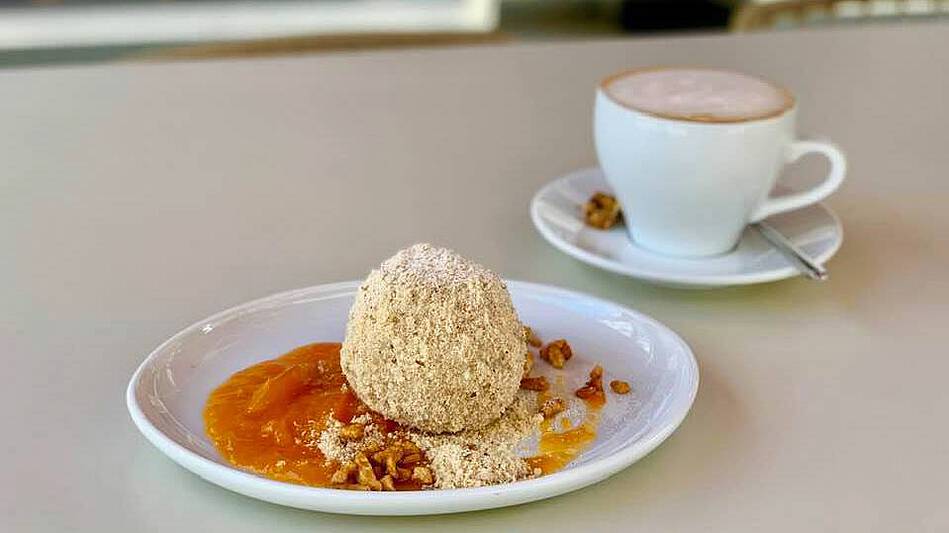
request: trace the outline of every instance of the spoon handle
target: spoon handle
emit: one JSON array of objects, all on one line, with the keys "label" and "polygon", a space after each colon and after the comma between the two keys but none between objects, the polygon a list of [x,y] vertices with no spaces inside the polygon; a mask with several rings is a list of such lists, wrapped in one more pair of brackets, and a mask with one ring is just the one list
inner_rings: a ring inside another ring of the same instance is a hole
[{"label": "spoon handle", "polygon": [[824,266],[810,257],[802,250],[778,231],[771,226],[764,222],[759,222],[752,225],[766,240],[787,258],[806,276],[811,279],[819,281],[823,281],[828,279],[829,275]]}]

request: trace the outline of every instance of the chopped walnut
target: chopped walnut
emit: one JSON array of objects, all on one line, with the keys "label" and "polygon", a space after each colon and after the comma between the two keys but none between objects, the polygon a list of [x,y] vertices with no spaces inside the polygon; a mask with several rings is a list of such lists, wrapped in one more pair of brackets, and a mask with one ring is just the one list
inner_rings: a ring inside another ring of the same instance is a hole
[{"label": "chopped walnut", "polygon": [[603,370],[601,365],[597,364],[591,370],[589,374],[591,381],[599,381],[602,386],[602,382]]},{"label": "chopped walnut", "polygon": [[528,351],[525,356],[524,368],[523,369],[522,377],[527,377],[530,373],[533,368],[534,364],[534,358],[532,352]]},{"label": "chopped walnut", "polygon": [[[357,488],[361,490],[385,491],[396,490],[396,481],[407,481],[414,478],[414,467],[418,467],[424,459],[421,449],[413,442],[407,439],[399,441],[390,442],[384,446],[377,444],[367,447],[356,453],[354,461],[342,464],[331,478],[333,485],[342,488]],[[355,474],[355,484],[351,483]]]},{"label": "chopped walnut", "polygon": [[610,386],[613,391],[618,394],[625,394],[629,393],[631,389],[629,384],[625,381],[619,380],[614,380],[610,382]]},{"label": "chopped walnut", "polygon": [[373,442],[360,449],[368,457],[370,457],[382,449],[382,443]]},{"label": "chopped walnut", "polygon": [[338,468],[331,478],[331,483],[336,484],[345,484],[349,482],[353,474],[357,469],[357,465],[353,462],[346,462]]},{"label": "chopped walnut", "polygon": [[365,432],[365,424],[354,423],[343,426],[339,431],[339,436],[341,440],[356,441],[363,439]]},{"label": "chopped walnut", "polygon": [[367,456],[364,452],[356,452],[354,459],[354,463],[358,469],[369,468],[372,466]]},{"label": "chopped walnut", "polygon": [[594,396],[598,391],[594,387],[590,386],[583,386],[575,391],[576,396],[582,399],[588,399]]},{"label": "chopped walnut", "polygon": [[412,469],[399,467],[397,470],[397,474],[394,478],[399,481],[404,481],[408,480],[412,478]]},{"label": "chopped walnut", "polygon": [[557,414],[564,411],[566,408],[566,403],[562,398],[556,397],[547,400],[540,409],[545,419],[551,418]]},{"label": "chopped walnut", "polygon": [[537,391],[544,391],[549,388],[549,384],[545,376],[540,376],[538,377],[532,377],[522,378],[520,385],[521,389]]},{"label": "chopped walnut", "polygon": [[545,359],[554,367],[561,370],[564,366],[566,360],[562,353],[558,350],[554,349],[547,353]]},{"label": "chopped walnut", "polygon": [[432,473],[429,468],[420,466],[416,466],[413,470],[412,475],[412,479],[413,479],[424,485],[431,485],[434,481]]},{"label": "chopped walnut", "polygon": [[584,221],[590,226],[600,229],[608,229],[615,225],[621,216],[620,205],[614,196],[600,192],[596,192],[583,206]]},{"label": "chopped walnut", "polygon": [[355,455],[355,463],[358,469],[358,473],[357,480],[358,484],[366,486],[370,490],[381,490],[382,486],[366,456],[361,451]]},{"label": "chopped walnut", "polygon": [[529,345],[538,348],[543,344],[541,340],[530,327],[524,325],[525,335],[526,339]]},{"label": "chopped walnut", "polygon": [[591,398],[597,395],[602,395],[604,389],[602,381],[603,369],[598,363],[590,370],[589,377],[590,377],[584,386],[575,391],[575,395],[580,398],[585,399]]},{"label": "chopped walnut", "polygon": [[541,349],[540,354],[541,358],[548,362],[557,369],[562,369],[565,362],[573,356],[571,348],[565,339],[558,339],[550,343]]},{"label": "chopped walnut", "polygon": [[421,449],[413,442],[409,440],[404,440],[399,443],[399,447],[402,449],[405,454],[422,454]]},{"label": "chopped walnut", "polygon": [[403,453],[402,449],[397,444],[391,446],[384,450],[376,453],[372,456],[372,460],[379,465],[383,466],[387,475],[397,475],[397,466],[399,461],[402,457]]}]

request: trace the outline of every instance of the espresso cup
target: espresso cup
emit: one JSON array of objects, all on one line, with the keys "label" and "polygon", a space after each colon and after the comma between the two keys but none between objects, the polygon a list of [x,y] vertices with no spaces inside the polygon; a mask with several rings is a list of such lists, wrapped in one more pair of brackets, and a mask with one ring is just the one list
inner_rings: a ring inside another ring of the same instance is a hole
[{"label": "espresso cup", "polygon": [[[728,252],[736,246],[746,225],[771,216],[819,202],[835,191],[844,179],[846,163],[843,153],[833,144],[821,141],[795,139],[796,103],[788,91],[746,75],[718,70],[665,68],[624,72],[602,80],[596,92],[594,118],[595,145],[600,165],[620,204],[630,237],[642,247],[667,255],[688,257],[707,256]],[[809,153],[823,154],[830,162],[830,170],[825,180],[808,190],[771,198],[770,194],[783,167]],[[650,79],[635,79],[647,72]]]}]

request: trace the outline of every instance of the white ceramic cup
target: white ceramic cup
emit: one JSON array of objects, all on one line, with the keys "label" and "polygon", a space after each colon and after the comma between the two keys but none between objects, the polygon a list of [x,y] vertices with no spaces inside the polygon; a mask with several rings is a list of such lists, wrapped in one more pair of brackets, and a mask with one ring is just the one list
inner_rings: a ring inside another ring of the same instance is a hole
[{"label": "white ceramic cup", "polygon": [[[708,256],[728,252],[736,246],[746,225],[778,213],[796,209],[821,201],[835,191],[844,180],[846,163],[843,153],[831,143],[811,140],[795,140],[796,103],[777,116],[738,122],[702,122],[661,117],[632,109],[613,100],[604,89],[604,83],[600,84],[596,94],[594,117],[594,136],[599,163],[622,207],[627,230],[637,244],[660,253],[677,256]],[[825,155],[831,164],[829,174],[820,184],[808,190],[773,198],[769,195],[785,165],[811,152]]]}]

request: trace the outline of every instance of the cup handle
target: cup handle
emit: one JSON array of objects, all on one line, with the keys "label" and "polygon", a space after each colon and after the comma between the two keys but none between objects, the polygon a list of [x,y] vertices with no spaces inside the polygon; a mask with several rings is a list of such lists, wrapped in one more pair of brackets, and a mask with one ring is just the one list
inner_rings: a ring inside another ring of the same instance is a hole
[{"label": "cup handle", "polygon": [[829,142],[806,140],[799,140],[792,143],[787,151],[786,163],[790,163],[809,153],[818,153],[823,155],[830,161],[830,170],[825,180],[811,189],[765,200],[752,215],[751,222],[758,222],[772,215],[801,208],[821,201],[837,190],[844,180],[846,169],[846,158],[840,149],[835,145]]}]

